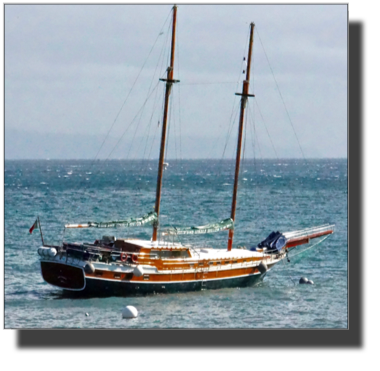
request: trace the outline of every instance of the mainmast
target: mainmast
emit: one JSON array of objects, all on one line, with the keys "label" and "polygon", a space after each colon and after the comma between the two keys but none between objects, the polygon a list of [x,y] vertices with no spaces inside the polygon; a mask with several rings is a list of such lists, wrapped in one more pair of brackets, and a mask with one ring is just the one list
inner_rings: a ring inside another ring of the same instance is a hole
[{"label": "mainmast", "polygon": [[[249,93],[249,86],[250,74],[251,60],[253,41],[254,23],[250,23],[250,36],[248,57],[246,74],[246,78],[243,82],[242,93],[235,93],[241,96],[240,116],[239,123],[239,128],[237,150],[236,156],[235,175],[233,194],[231,213],[231,219],[235,221],[236,206],[237,198],[238,182],[240,165],[241,153],[242,141],[244,125],[244,116],[245,112],[246,104],[248,97],[254,97],[254,95]],[[232,250],[234,231],[235,230],[231,229],[229,230],[228,245],[228,251]]]},{"label": "mainmast", "polygon": [[[175,49],[176,23],[177,6],[173,6],[172,33],[171,52],[170,65],[167,69],[167,79],[159,79],[162,81],[166,81],[166,87],[163,119],[161,139],[160,152],[158,168],[158,172],[156,192],[156,196],[155,211],[158,217],[159,217],[162,182],[162,177],[164,165],[165,152],[165,148],[167,128],[167,123],[169,103],[169,99],[171,88],[173,83],[179,82],[179,80],[173,80],[174,61]],[[153,232],[152,241],[157,241],[158,222],[156,222],[153,227]]]}]

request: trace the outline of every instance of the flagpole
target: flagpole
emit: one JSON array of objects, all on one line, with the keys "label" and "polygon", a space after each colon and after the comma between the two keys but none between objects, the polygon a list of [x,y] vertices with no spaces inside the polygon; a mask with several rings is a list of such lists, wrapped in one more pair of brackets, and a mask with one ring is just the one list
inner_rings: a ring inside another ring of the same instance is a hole
[{"label": "flagpole", "polygon": [[42,242],[42,245],[45,246],[43,236],[41,227],[39,218],[37,215],[37,218],[39,226],[40,233]]}]

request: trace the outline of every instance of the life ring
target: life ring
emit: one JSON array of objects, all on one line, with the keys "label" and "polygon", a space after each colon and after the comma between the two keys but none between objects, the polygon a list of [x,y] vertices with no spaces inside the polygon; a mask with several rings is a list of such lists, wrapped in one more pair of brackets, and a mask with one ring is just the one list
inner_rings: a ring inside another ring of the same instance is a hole
[{"label": "life ring", "polygon": [[135,254],[133,254],[132,257],[132,262],[137,263],[138,259],[137,255]]},{"label": "life ring", "polygon": [[120,256],[120,260],[123,262],[127,261],[127,254],[125,253],[121,253]]}]

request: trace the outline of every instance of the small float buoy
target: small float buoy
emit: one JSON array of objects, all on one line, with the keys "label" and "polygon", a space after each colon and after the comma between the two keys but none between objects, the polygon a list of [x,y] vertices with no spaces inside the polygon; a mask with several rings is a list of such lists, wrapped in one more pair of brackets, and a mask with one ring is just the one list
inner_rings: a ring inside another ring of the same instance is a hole
[{"label": "small float buoy", "polygon": [[49,257],[53,257],[57,254],[57,250],[54,248],[41,247],[39,248],[38,249],[38,253],[40,256]]},{"label": "small float buoy", "polygon": [[48,256],[53,257],[57,254],[57,250],[55,248],[52,248],[48,249],[48,253],[47,251]]},{"label": "small float buoy", "polygon": [[85,316],[89,316],[89,313],[85,313]]},{"label": "small float buoy", "polygon": [[122,317],[125,318],[136,318],[138,316],[138,312],[136,308],[132,306],[127,306],[123,309],[122,313]]},{"label": "small float buoy", "polygon": [[133,274],[137,277],[141,277],[144,273],[144,271],[142,267],[138,265],[138,266],[135,267],[133,271]]},{"label": "small float buoy", "polygon": [[89,274],[91,274],[95,272],[95,268],[93,264],[88,262],[87,262],[84,267],[84,271]]},{"label": "small float buoy", "polygon": [[258,269],[262,274],[266,272],[268,269],[267,265],[262,261],[261,261],[258,267]]},{"label": "small float buoy", "polygon": [[309,284],[313,285],[315,283],[311,280],[309,280],[308,279],[307,284]]},{"label": "small float buoy", "polygon": [[308,279],[305,277],[301,277],[299,281],[299,284],[304,284],[308,283]]}]

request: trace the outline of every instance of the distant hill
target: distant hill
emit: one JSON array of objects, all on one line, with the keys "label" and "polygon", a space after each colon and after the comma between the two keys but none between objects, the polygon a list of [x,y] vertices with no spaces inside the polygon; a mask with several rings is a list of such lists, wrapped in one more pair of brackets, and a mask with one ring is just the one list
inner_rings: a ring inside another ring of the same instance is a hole
[{"label": "distant hill", "polygon": [[[136,137],[132,142],[132,138],[124,138],[115,149],[118,139],[108,138],[102,147],[104,137],[94,135],[26,132],[10,129],[5,129],[5,159],[92,159],[96,158],[125,159],[147,158],[151,159],[158,158],[159,148],[159,138],[148,138]],[[226,137],[212,138],[193,136],[174,140],[173,136],[169,136],[169,141],[167,159],[180,159],[235,158],[235,136],[229,138],[227,147],[225,149]],[[273,148],[269,141],[262,143],[256,150],[256,158],[276,158],[276,154],[280,158],[302,158],[299,147],[293,143],[289,143],[285,141],[275,142],[276,153]],[[337,143],[335,138],[331,138],[331,143],[323,143],[320,148],[313,148],[306,143],[302,145],[305,156],[309,158],[346,158],[348,154],[341,151],[346,147],[346,143]],[[247,138],[245,158],[253,158],[252,142]]]}]

